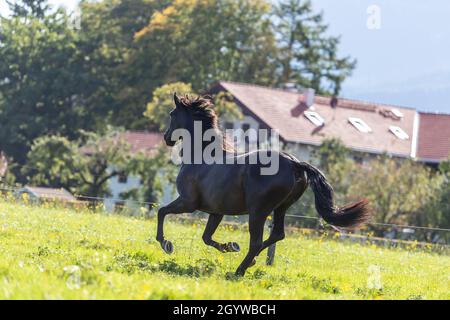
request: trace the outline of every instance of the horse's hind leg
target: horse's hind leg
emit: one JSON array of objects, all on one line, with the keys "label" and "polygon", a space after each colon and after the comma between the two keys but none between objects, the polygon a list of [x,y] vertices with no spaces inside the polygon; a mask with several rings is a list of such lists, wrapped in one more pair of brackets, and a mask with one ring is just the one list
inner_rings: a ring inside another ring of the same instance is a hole
[{"label": "horse's hind leg", "polygon": [[263,242],[262,247],[259,253],[258,254],[260,253],[271,245],[285,238],[284,227],[284,220],[286,212],[286,208],[282,207],[274,210],[274,216],[273,227],[271,231],[271,233],[268,239]]},{"label": "horse's hind leg", "polygon": [[263,237],[264,227],[267,217],[270,213],[270,211],[266,212],[251,211],[249,217],[249,221],[250,243],[249,250],[246,256],[240,265],[237,269],[235,273],[238,276],[243,276],[248,268],[253,264],[254,259],[260,251],[262,247],[263,243],[262,241]]},{"label": "horse's hind leg", "polygon": [[190,213],[195,210],[195,206],[179,197],[166,206],[162,207],[158,210],[157,233],[156,239],[161,245],[161,246],[166,253],[171,254],[173,251],[173,246],[171,242],[164,239],[164,234],[163,230],[165,215],[170,214]]},{"label": "horse's hind leg", "polygon": [[234,242],[230,242],[225,244],[219,243],[213,240],[212,241],[212,236],[217,229],[218,226],[223,219],[223,215],[215,215],[211,214],[208,219],[206,227],[204,232],[202,238],[205,244],[213,247],[222,252],[236,252],[240,251],[239,245]]}]

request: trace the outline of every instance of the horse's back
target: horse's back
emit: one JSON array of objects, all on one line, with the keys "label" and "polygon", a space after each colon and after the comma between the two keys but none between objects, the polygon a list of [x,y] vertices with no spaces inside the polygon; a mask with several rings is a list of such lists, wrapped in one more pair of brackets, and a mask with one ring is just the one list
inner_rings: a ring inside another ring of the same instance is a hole
[{"label": "horse's back", "polygon": [[292,160],[288,158],[282,153],[274,153],[273,158],[277,157],[275,170],[264,170],[269,166],[259,163],[248,166],[245,187],[246,199],[248,209],[256,208],[256,210],[272,210],[285,200],[296,185],[296,179]]}]

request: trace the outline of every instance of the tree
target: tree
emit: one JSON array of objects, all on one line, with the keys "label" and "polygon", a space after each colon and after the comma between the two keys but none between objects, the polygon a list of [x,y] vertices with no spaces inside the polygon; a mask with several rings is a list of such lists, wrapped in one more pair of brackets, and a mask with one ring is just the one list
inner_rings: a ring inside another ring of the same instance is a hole
[{"label": "tree", "polygon": [[23,175],[27,178],[27,182],[32,185],[43,186],[57,188],[64,188],[71,191],[76,191],[76,187],[80,185],[80,179],[76,172],[77,165],[79,164],[80,156],[78,145],[64,137],[56,136],[45,136],[35,139],[27,156],[27,163],[21,169]]},{"label": "tree", "polygon": [[433,174],[430,168],[410,160],[404,160],[400,161],[386,156],[381,156],[366,164],[358,167],[347,196],[351,199],[363,196],[368,198],[372,208],[375,213],[374,218],[375,222],[407,224],[419,220],[420,216],[430,214],[425,209],[433,200],[440,188],[442,183],[442,176]]},{"label": "tree", "polygon": [[109,179],[122,173],[127,172],[130,159],[129,145],[118,137],[115,131],[103,136],[93,133],[84,133],[84,139],[76,141],[70,141],[66,138],[58,136],[46,136],[37,138],[27,156],[27,164],[22,168],[22,172],[27,178],[29,184],[59,188],[63,187],[74,193],[95,197],[101,197],[109,195],[108,184]]},{"label": "tree", "polygon": [[186,94],[192,94],[192,88],[190,84],[179,82],[167,84],[155,89],[152,95],[153,96],[152,101],[147,104],[147,109],[144,115],[149,119],[151,123],[151,127],[159,131],[164,131],[169,123],[169,112],[174,108],[173,93]]},{"label": "tree", "polygon": [[137,69],[145,70],[148,75],[147,84],[155,83],[159,86],[164,83],[180,81],[187,83],[191,83],[194,90],[201,90],[207,87],[219,79],[249,82],[270,83],[275,66],[270,60],[274,57],[275,39],[270,28],[269,7],[267,1],[255,0],[178,0],[161,10],[154,13],[148,25],[135,34],[138,48],[131,60]]},{"label": "tree", "polygon": [[436,178],[442,178],[440,187],[434,195],[433,199],[426,208],[423,214],[417,217],[417,224],[433,227],[450,228],[450,158],[447,160],[442,162],[439,167],[439,170],[436,174]]},{"label": "tree", "polygon": [[292,82],[302,87],[314,88],[319,94],[338,94],[341,88],[342,82],[349,76],[356,65],[356,61],[348,57],[338,57],[337,50],[340,41],[339,37],[327,36],[328,27],[323,21],[323,13],[313,13],[311,1],[307,0],[282,0],[276,4],[273,11],[274,31],[279,40],[278,45],[279,51],[277,59],[280,67],[278,84]]},{"label": "tree", "polygon": [[100,128],[104,122],[105,118],[92,97],[92,92],[96,90],[98,82],[87,62],[88,58],[78,48],[79,33],[69,27],[69,16],[61,9],[50,11],[43,1],[22,0],[14,3],[12,16],[0,20],[0,85],[0,148],[21,165],[25,162],[26,156],[33,140],[43,135],[56,134],[73,139],[79,137],[79,129],[91,130]]},{"label": "tree", "polygon": [[336,138],[332,138],[323,140],[319,148],[315,149],[312,154],[313,161],[317,162],[321,170],[323,170],[334,189],[335,193],[336,202],[341,203],[346,203],[348,191],[353,182],[355,171],[358,170],[356,163],[353,160],[351,156],[351,151],[344,145],[340,139]]},{"label": "tree", "polygon": [[32,16],[39,18],[44,18],[46,14],[49,10],[49,6],[46,0],[22,0],[13,2],[9,0],[5,0],[11,11],[13,16],[21,17]]},{"label": "tree", "polygon": [[81,148],[83,155],[80,160],[79,168],[76,170],[83,184],[83,191],[87,194],[96,197],[102,197],[109,194],[107,183],[110,178],[117,176],[122,173],[127,173],[129,164],[131,157],[129,144],[118,136],[116,132],[112,132],[102,136],[92,132],[87,134],[87,141]]},{"label": "tree", "polygon": [[134,40],[134,34],[147,25],[153,13],[163,8],[170,1],[142,0],[104,0],[102,1],[84,1],[80,3],[81,17],[80,41],[78,47],[88,59],[84,62],[92,72],[91,76],[96,78],[96,85],[91,96],[92,101],[107,115],[107,123],[128,128],[144,128],[146,124],[142,115],[145,110],[146,103],[150,100],[152,90],[155,84],[146,80],[150,78],[161,77],[151,69],[143,69],[130,63],[130,58],[138,49]]},{"label": "tree", "polygon": [[349,158],[350,154],[350,150],[344,145],[340,139],[336,138],[324,139],[321,144],[318,148],[313,151],[312,155],[315,160],[319,162],[320,168],[326,172],[331,172],[330,168],[339,163],[345,161]]},{"label": "tree", "polygon": [[149,154],[140,152],[134,156],[131,160],[129,168],[130,173],[139,177],[143,184],[138,188],[129,191],[125,196],[125,198],[131,198],[138,201],[156,203],[160,201],[164,192],[167,188],[168,185],[174,185],[178,171],[178,168],[171,161],[169,156],[170,152],[163,144]]}]

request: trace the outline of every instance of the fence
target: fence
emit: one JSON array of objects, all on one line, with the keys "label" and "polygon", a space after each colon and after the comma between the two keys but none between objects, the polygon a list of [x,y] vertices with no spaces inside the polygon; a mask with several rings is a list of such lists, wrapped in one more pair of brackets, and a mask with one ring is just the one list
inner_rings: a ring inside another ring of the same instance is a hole
[{"label": "fence", "polygon": [[[368,233],[361,232],[357,233],[351,233],[327,224],[320,217],[315,217],[300,215],[286,214],[286,220],[288,225],[287,230],[308,230],[308,233],[313,233],[322,236],[332,230],[333,238],[337,240],[344,240],[363,243],[367,243],[385,246],[394,247],[408,246],[433,248],[439,251],[443,251],[447,252],[449,248],[448,244],[450,235],[450,229],[433,227],[416,226],[385,223],[369,222],[368,226],[379,228],[387,228],[390,230],[398,230],[402,232],[406,230],[411,234],[411,230],[432,234],[440,234],[439,238],[433,237],[440,241],[421,242],[404,239],[398,239],[390,237],[381,237]],[[92,207],[98,207],[99,203],[109,200],[120,202],[125,201],[122,199],[118,199],[80,195],[74,195],[77,199],[82,200],[75,203],[62,202],[65,205],[76,205],[80,203]],[[268,248],[266,263],[271,266],[275,262],[276,243]],[[137,206],[142,206],[156,209],[159,203],[148,202],[133,200],[125,200],[130,203],[134,203]],[[0,187],[0,193],[13,195],[18,193],[20,188],[10,186]],[[240,217],[234,217],[236,221],[232,222],[229,218],[225,223],[241,226],[243,221]],[[184,220],[198,221],[201,215],[181,218]],[[45,193],[48,198],[44,201],[51,201],[51,195],[57,196],[58,194],[49,191]],[[307,221],[308,228],[298,227]],[[268,224],[269,232],[272,226],[270,220]],[[195,239],[190,239],[191,247],[194,240]]]}]

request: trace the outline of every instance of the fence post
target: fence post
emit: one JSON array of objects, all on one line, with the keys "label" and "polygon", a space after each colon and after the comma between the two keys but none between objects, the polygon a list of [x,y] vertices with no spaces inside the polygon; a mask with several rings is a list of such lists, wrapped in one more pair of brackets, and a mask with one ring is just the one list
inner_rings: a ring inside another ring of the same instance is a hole
[{"label": "fence post", "polygon": [[[277,244],[273,244],[269,246],[267,252],[266,265],[270,266],[273,265],[275,257],[276,245]],[[273,220],[271,220],[268,225],[270,233],[272,232],[273,226]]]}]

